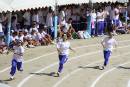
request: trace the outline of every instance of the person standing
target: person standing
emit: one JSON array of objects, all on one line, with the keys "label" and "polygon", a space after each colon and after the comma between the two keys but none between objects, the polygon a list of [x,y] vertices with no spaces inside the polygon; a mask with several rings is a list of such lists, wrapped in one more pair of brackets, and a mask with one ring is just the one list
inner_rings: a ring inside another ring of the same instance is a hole
[{"label": "person standing", "polygon": [[59,56],[59,62],[60,60],[59,67],[57,75],[60,76],[60,74],[63,69],[64,63],[69,59],[67,58],[69,54],[69,49],[76,53],[70,46],[70,42],[67,41],[67,35],[66,34],[62,34],[63,41],[62,41],[57,44],[57,48]]},{"label": "person standing", "polygon": [[[104,56],[104,60],[105,58],[104,65],[102,67],[104,70],[106,66],[107,66],[109,58],[112,53],[113,48],[113,44],[115,44],[116,49],[114,50],[117,51],[117,43],[115,39],[113,39],[113,33],[111,31],[109,34],[109,37],[107,37],[101,40],[103,41],[101,43],[104,49],[103,48]],[[104,43],[105,43],[105,44],[104,45]]]}]

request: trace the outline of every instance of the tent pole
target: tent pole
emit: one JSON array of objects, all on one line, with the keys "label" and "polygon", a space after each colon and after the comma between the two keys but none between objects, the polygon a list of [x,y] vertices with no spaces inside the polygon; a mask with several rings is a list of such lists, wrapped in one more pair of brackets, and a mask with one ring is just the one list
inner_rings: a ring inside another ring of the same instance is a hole
[{"label": "tent pole", "polygon": [[[127,9],[126,11],[126,14],[125,21],[127,25]],[[126,35],[127,27],[127,26],[125,26],[125,33]],[[126,1],[126,5],[127,7],[127,3]]]},{"label": "tent pole", "polygon": [[57,43],[57,21],[58,17],[57,14],[57,0],[55,3],[55,9],[54,22],[54,43]]},{"label": "tent pole", "polygon": [[11,12],[9,12],[9,18],[10,20],[8,21],[7,30],[8,30],[7,33],[8,31],[7,36],[7,46],[9,50],[10,42],[10,34],[11,24]]}]

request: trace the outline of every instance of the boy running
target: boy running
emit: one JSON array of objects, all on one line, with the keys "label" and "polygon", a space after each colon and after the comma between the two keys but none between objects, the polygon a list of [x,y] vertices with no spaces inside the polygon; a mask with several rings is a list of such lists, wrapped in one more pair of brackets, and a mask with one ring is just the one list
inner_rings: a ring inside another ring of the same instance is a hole
[{"label": "boy running", "polygon": [[19,71],[23,71],[22,64],[23,60],[23,56],[22,58],[24,52],[24,48],[21,46],[22,42],[23,41],[19,40],[17,41],[17,45],[10,49],[7,53],[8,55],[10,51],[14,49],[14,53],[12,61],[12,65],[11,72],[10,71],[11,76],[10,79],[12,80],[14,75],[16,71],[16,65],[18,70]]},{"label": "boy running", "polygon": [[59,67],[57,75],[60,76],[60,74],[63,68],[64,64],[68,59],[67,57],[69,54],[69,49],[76,53],[70,46],[70,42],[67,41],[67,35],[65,34],[62,35],[63,41],[58,43],[57,45],[58,55],[59,53],[59,58],[60,64],[59,62]]},{"label": "boy running", "polygon": [[[107,37],[101,40],[103,41],[101,43],[104,49],[103,51],[104,53],[104,60],[105,58],[104,65],[102,67],[104,70],[106,66],[107,66],[109,58],[109,57],[112,53],[113,45],[114,43],[116,48],[115,51],[117,51],[117,44],[115,39],[113,39],[113,33],[111,31],[109,34],[109,37]],[[105,41],[105,46],[104,44]]]}]

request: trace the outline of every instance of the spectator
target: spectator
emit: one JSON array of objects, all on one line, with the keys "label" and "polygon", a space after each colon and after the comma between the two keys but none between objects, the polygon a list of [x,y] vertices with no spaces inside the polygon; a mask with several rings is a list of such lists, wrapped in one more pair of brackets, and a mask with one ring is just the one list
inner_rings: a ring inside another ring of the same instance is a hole
[{"label": "spectator", "polygon": [[19,22],[18,24],[17,22],[16,27],[17,28],[13,31],[17,31],[15,32],[20,33],[18,32],[23,30],[19,28],[21,27]]},{"label": "spectator", "polygon": [[66,11],[66,7],[64,6],[63,6],[59,14],[59,25],[65,24],[66,23],[65,18],[65,12],[63,11]]},{"label": "spectator", "polygon": [[7,45],[4,37],[6,36],[3,35],[1,36],[0,37],[0,53],[4,53],[8,51],[6,51]]}]

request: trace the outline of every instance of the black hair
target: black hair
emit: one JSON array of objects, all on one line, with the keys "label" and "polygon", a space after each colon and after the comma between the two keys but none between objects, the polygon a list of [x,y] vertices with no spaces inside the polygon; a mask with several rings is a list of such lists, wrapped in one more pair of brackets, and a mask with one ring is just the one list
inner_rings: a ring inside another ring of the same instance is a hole
[{"label": "black hair", "polygon": [[19,33],[21,32],[23,31],[19,31]]},{"label": "black hair", "polygon": [[16,19],[16,17],[14,16],[12,16],[11,19]]},{"label": "black hair", "polygon": [[39,30],[43,30],[45,28],[41,27],[40,26]]},{"label": "black hair", "polygon": [[112,3],[111,6],[116,4]]},{"label": "black hair", "polygon": [[98,12],[101,8],[103,10],[101,6],[99,6],[98,8]]},{"label": "black hair", "polygon": [[13,35],[17,35],[17,32],[15,31],[14,30]]},{"label": "black hair", "polygon": [[72,18],[69,18],[69,20],[72,20]]},{"label": "black hair", "polygon": [[49,12],[53,11],[51,10],[53,9],[49,8]]}]

